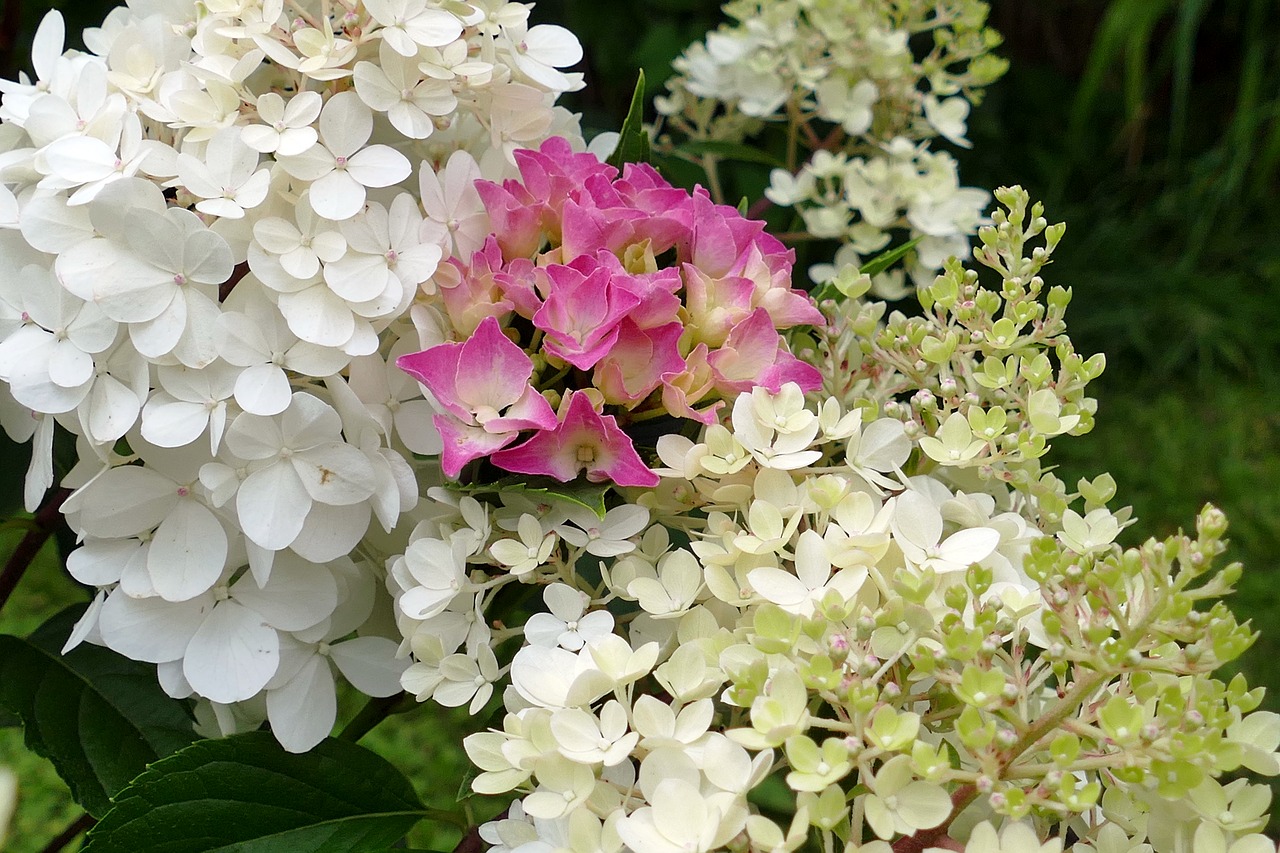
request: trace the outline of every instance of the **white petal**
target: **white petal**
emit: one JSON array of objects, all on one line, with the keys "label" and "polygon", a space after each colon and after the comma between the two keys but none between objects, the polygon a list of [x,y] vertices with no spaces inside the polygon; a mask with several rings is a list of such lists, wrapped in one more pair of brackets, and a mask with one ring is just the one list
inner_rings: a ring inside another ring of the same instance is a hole
[{"label": "white petal", "polygon": [[133,599],[118,589],[106,598],[99,619],[99,630],[105,644],[112,649],[134,660],[156,663],[180,659],[184,654],[190,641],[213,605],[212,596],[205,596],[183,603],[170,603],[158,598]]},{"label": "white petal", "polygon": [[250,474],[241,485],[236,497],[237,515],[245,535],[256,544],[268,550],[280,550],[290,545],[301,531],[312,501],[293,469],[287,462],[280,462]]},{"label": "white petal", "polygon": [[279,662],[279,636],[257,614],[231,600],[219,602],[203,621],[192,637],[184,657],[183,672],[193,689],[201,696],[223,704],[249,699],[261,690],[274,674]]},{"label": "white petal", "polygon": [[106,586],[119,581],[122,569],[136,550],[140,547],[140,543],[133,539],[106,539],[87,542],[68,556],[66,566],[69,574],[79,582],[91,586]]},{"label": "white petal", "polygon": [[316,213],[328,219],[339,221],[347,219],[358,213],[365,204],[366,196],[365,187],[346,170],[335,170],[315,180],[310,189],[310,201]]},{"label": "white petal", "polygon": [[236,380],[234,393],[236,401],[244,410],[254,415],[269,416],[278,414],[288,407],[291,397],[291,390],[285,371],[273,364],[268,363],[255,365],[244,370]]},{"label": "white petal", "polygon": [[355,320],[348,305],[324,286],[315,286],[299,292],[282,294],[279,301],[279,307],[293,333],[303,340],[321,347],[340,347],[349,341],[355,332]]},{"label": "white petal", "polygon": [[403,180],[411,174],[412,167],[408,159],[398,151],[385,145],[373,145],[358,152],[348,161],[347,170],[351,177],[366,187],[380,188],[390,186]]},{"label": "white petal", "polygon": [[288,752],[301,753],[309,750],[329,735],[336,719],[336,695],[334,681],[328,662],[318,655],[313,655],[284,687],[268,691],[266,701],[268,718],[275,738]]},{"label": "white petal", "polygon": [[142,411],[142,435],[148,441],[158,446],[170,448],[183,447],[194,442],[208,427],[210,411],[202,404],[178,401],[161,392],[152,397]]},{"label": "white petal", "polygon": [[281,555],[276,559],[266,588],[260,588],[251,576],[243,576],[230,588],[233,599],[261,616],[266,624],[283,631],[300,631],[312,626],[329,615],[337,605],[337,584],[327,568],[291,556]]},{"label": "white petal", "polygon": [[349,506],[331,506],[319,503],[313,504],[302,530],[290,547],[300,556],[317,563],[327,562],[347,556],[368,530],[372,512],[368,502]]},{"label": "white petal", "polygon": [[355,638],[332,646],[330,653],[332,659],[347,680],[363,693],[376,697],[392,696],[401,691],[400,677],[410,663],[409,659],[396,660],[398,644],[388,638],[371,636]]},{"label": "white petal", "polygon": [[209,509],[192,499],[179,500],[167,517],[156,530],[147,559],[147,566],[156,592],[168,601],[185,601],[209,590],[221,575],[228,549],[227,535],[221,524]]}]

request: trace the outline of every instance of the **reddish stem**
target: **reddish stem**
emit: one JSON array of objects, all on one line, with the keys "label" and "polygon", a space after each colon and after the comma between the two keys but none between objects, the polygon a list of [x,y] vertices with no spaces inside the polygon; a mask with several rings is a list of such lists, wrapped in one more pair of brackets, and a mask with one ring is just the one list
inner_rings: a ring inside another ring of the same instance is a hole
[{"label": "reddish stem", "polygon": [[13,592],[21,578],[49,537],[53,534],[61,520],[60,509],[61,505],[70,494],[70,490],[59,488],[52,492],[33,517],[34,525],[23,538],[11,555],[0,575],[0,608],[4,605]]}]

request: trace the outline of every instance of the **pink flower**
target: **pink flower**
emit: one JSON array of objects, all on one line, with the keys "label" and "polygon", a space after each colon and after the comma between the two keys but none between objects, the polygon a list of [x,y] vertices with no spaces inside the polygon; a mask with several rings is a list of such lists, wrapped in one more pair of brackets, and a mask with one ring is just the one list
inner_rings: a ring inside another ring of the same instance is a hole
[{"label": "pink flower", "polygon": [[495,465],[509,471],[534,475],[547,475],[564,482],[572,480],[584,471],[588,480],[594,482],[611,481],[620,486],[655,487],[661,479],[643,463],[630,440],[617,425],[614,416],[602,416],[594,410],[587,395],[580,391],[570,392],[568,406],[560,423],[555,428],[538,432],[524,444],[494,453],[491,460]]},{"label": "pink flower", "polygon": [[674,416],[692,419],[708,425],[716,423],[718,410],[725,405],[723,400],[718,400],[701,411],[693,409],[693,405],[715,391],[717,376],[708,363],[708,349],[706,344],[700,343],[686,356],[684,369],[676,373],[666,374],[662,377],[662,403],[667,412]]},{"label": "pink flower", "polygon": [[503,284],[497,277],[502,269],[502,255],[497,240],[490,235],[481,250],[473,254],[469,268],[453,258],[439,268],[436,279],[438,290],[453,328],[461,335],[470,335],[479,325],[484,318],[502,316],[514,309],[513,302],[508,298]]},{"label": "pink flower", "polygon": [[649,329],[642,329],[629,317],[621,322],[616,343],[610,351],[595,367],[593,378],[595,386],[601,390],[606,403],[633,407],[641,402],[662,383],[663,375],[677,373],[685,369],[685,363],[679,353],[678,342],[682,333],[682,324],[675,322]]},{"label": "pink flower", "polygon": [[540,219],[540,206],[527,189],[517,182],[509,180],[500,185],[479,179],[474,185],[490,218],[494,234],[504,257],[508,259],[531,256],[540,248],[543,237]]},{"label": "pink flower", "polygon": [[617,340],[619,321],[640,303],[640,298],[626,289],[615,285],[608,270],[595,265],[592,259],[583,259],[579,266],[552,265],[547,268],[550,290],[543,305],[533,317],[534,325],[547,333],[542,347],[549,353],[583,370],[588,370],[607,354]]},{"label": "pink flower", "polygon": [[813,390],[821,386],[821,374],[816,368],[801,361],[791,354],[778,334],[768,313],[764,308],[758,308],[745,320],[739,323],[732,329],[724,346],[710,354],[707,359],[716,377],[716,388],[722,395],[730,396],[761,386],[776,394],[785,382],[796,382],[804,392]]},{"label": "pink flower", "polygon": [[443,437],[442,468],[449,477],[456,477],[465,464],[502,448],[516,440],[520,431],[531,429],[550,429],[556,426],[556,417],[548,402],[529,383],[533,370],[532,361],[522,349],[503,335],[496,319],[490,316],[485,318],[466,342],[441,344],[424,351],[399,357],[396,364],[427,387],[447,413],[433,416],[433,422]]}]

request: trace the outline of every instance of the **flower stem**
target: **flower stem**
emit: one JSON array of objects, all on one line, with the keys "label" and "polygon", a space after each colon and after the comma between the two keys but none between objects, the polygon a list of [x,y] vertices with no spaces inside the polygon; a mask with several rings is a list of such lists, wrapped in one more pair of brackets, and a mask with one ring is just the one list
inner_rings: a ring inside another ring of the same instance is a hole
[{"label": "flower stem", "polygon": [[411,706],[410,702],[416,705],[416,700],[406,694],[399,694],[388,697],[373,698],[361,708],[357,714],[338,734],[338,739],[355,742],[359,740],[393,713]]},{"label": "flower stem", "polygon": [[96,824],[97,819],[86,813],[81,815],[70,824],[57,836],[53,839],[43,848],[42,853],[57,853],[62,850],[77,837]]},{"label": "flower stem", "polygon": [[4,606],[24,574],[49,537],[53,534],[61,518],[60,507],[70,493],[70,490],[60,488],[53,491],[35,514],[31,527],[11,555],[0,574],[0,609]]}]

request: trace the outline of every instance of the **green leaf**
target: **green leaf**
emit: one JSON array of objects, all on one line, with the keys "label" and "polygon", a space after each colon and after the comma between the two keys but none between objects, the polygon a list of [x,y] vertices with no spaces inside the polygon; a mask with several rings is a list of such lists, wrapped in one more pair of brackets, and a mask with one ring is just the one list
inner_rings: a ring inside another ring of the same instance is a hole
[{"label": "green leaf", "polygon": [[712,155],[722,159],[763,164],[776,168],[786,168],[785,162],[768,152],[741,143],[713,140],[697,140],[683,143],[676,148],[677,151],[695,156]]},{"label": "green leaf", "polygon": [[320,853],[325,850],[364,853],[387,850],[422,818],[433,814],[422,805],[408,780],[389,762],[362,746],[330,737],[305,755],[285,752],[268,732],[254,732],[217,740],[201,740],[151,766],[116,796],[114,808],[90,831],[82,853],[197,853],[201,851],[248,853]]},{"label": "green leaf", "polygon": [[643,125],[643,117],[645,98],[645,71],[640,70],[628,113],[623,124],[616,149],[608,159],[608,164],[620,169],[626,163],[634,162],[649,163],[651,154],[651,146],[649,136]]},{"label": "green leaf", "polygon": [[191,743],[196,737],[183,705],[164,694],[157,681],[154,665],[132,661],[102,647],[83,645],[64,656],[59,652],[83,608],[76,606],[53,617],[27,639],[0,635],[0,704],[22,721],[27,747],[50,760],[69,787],[75,800],[97,818],[109,811],[110,798],[151,763]]},{"label": "green leaf", "polygon": [[900,260],[921,242],[923,235],[914,238],[901,245],[879,255],[865,263],[860,269],[859,272],[873,277],[885,271]]},{"label": "green leaf", "polygon": [[[873,277],[885,271],[900,260],[909,252],[917,246],[923,238],[923,234],[869,260],[859,268],[859,273]],[[841,291],[831,282],[827,282],[812,296],[815,300],[820,301],[827,298],[833,298]]]},{"label": "green leaf", "polygon": [[465,485],[451,485],[453,490],[469,495],[507,493],[523,494],[536,501],[541,495],[565,500],[587,508],[603,519],[606,511],[604,499],[612,485],[605,483],[593,483],[580,479],[566,483],[547,477],[514,477],[505,477],[490,483]]}]

